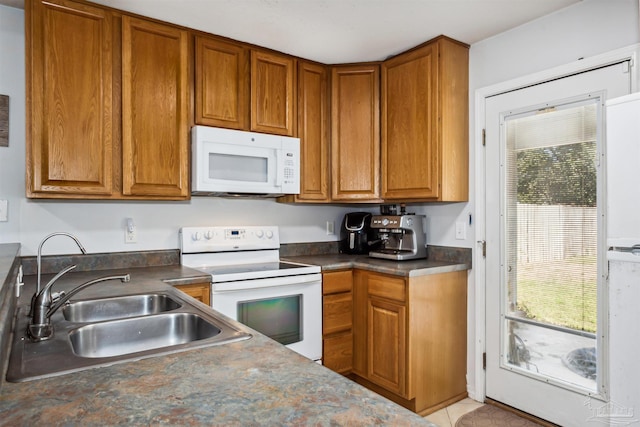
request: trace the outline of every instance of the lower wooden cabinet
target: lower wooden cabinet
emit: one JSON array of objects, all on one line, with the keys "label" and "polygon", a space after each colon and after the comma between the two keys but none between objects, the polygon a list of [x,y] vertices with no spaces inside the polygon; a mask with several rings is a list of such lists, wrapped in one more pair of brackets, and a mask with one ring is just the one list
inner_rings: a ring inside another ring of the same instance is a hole
[{"label": "lower wooden cabinet", "polygon": [[210,293],[211,285],[210,283],[203,283],[199,284],[177,285],[176,284],[175,288],[183,292],[197,300],[209,306],[211,305]]},{"label": "lower wooden cabinet", "polygon": [[356,381],[419,414],[426,415],[465,397],[466,393],[466,306],[467,272],[463,271],[406,278],[355,269],[353,277],[354,313],[353,334],[354,338],[353,377]]},{"label": "lower wooden cabinet", "polygon": [[352,289],[353,285],[352,270],[347,271],[329,272],[323,274],[323,365],[339,373],[346,374],[351,373],[353,357],[353,340],[352,325],[353,306]]}]

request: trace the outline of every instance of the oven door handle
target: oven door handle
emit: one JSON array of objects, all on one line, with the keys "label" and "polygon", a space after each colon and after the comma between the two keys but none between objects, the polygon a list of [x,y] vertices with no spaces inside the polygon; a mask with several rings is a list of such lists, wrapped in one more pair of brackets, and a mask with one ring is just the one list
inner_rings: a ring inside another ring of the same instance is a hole
[{"label": "oven door handle", "polygon": [[321,284],[322,280],[322,276],[319,272],[315,274],[299,275],[244,280],[225,282],[216,282],[212,283],[212,293],[241,291],[249,289],[297,285],[312,285],[317,283]]}]

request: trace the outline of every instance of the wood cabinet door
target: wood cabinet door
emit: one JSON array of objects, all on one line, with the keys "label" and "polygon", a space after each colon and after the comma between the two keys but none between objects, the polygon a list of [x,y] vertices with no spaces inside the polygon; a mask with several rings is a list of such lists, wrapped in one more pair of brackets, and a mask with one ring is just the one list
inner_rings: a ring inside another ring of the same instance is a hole
[{"label": "wood cabinet door", "polygon": [[438,198],[440,183],[439,157],[438,72],[438,44],[429,44],[420,48],[395,57],[382,63],[382,196],[385,200],[417,198],[421,199]]},{"label": "wood cabinet door", "polygon": [[367,303],[368,311],[367,317],[368,329],[367,346],[368,360],[367,379],[401,396],[406,398],[406,353],[407,349],[406,332],[407,323],[406,314],[406,306],[376,297],[370,296]]},{"label": "wood cabinet door", "polygon": [[152,198],[186,199],[189,195],[189,105],[189,51],[187,31],[170,26],[123,15],[122,30],[122,119],[123,194],[129,196],[140,196]]},{"label": "wood cabinet door", "polygon": [[331,196],[334,201],[379,201],[380,150],[379,101],[379,65],[359,65],[333,67],[331,84],[332,88],[331,111],[332,139],[331,143],[332,183],[332,192]]},{"label": "wood cabinet door", "polygon": [[255,50],[251,50],[251,130],[261,132],[290,136],[294,136],[295,101],[295,61],[293,57]]},{"label": "wood cabinet door", "polygon": [[244,130],[249,130],[249,49],[241,45],[203,36],[195,36],[195,120],[197,124]]},{"label": "wood cabinet door", "polygon": [[210,306],[210,290],[211,286],[210,283],[206,283],[202,284],[176,285],[175,288],[183,292],[197,300],[209,306]]},{"label": "wood cabinet door", "polygon": [[298,135],[300,139],[300,194],[296,196],[296,201],[323,202],[330,201],[329,186],[330,177],[329,160],[328,69],[324,66],[302,61],[298,65]]},{"label": "wood cabinet door", "polygon": [[27,114],[26,169],[27,197],[67,197],[75,195],[108,197],[113,191],[114,150],[112,122],[113,72],[112,16],[108,11],[83,3],[61,0],[25,2],[27,47],[26,54]]}]

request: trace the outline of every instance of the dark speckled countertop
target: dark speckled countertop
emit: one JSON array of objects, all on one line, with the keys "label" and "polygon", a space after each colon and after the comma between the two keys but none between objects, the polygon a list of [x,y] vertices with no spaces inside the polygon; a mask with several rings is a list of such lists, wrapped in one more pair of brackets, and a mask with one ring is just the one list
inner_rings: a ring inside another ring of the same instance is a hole
[{"label": "dark speckled countertop", "polygon": [[[0,425],[20,426],[25,425],[180,425],[276,426],[392,425],[396,426],[433,425],[417,415],[341,376],[303,357],[270,339],[253,331],[249,340],[124,363],[24,383],[8,383],[3,377],[0,389]],[[134,286],[138,283],[171,279],[174,283],[196,283],[204,277],[199,272],[176,265],[172,266],[131,268],[67,274],[60,282],[61,289],[92,277],[130,272],[133,280],[125,286]],[[25,288],[33,287],[34,277],[29,276]],[[10,272],[0,270],[0,284]],[[25,291],[20,301],[21,306],[30,292]]]},{"label": "dark speckled countertop", "polygon": [[357,268],[382,273],[406,277],[415,277],[425,275],[436,274],[470,269],[470,263],[463,260],[455,261],[425,259],[398,261],[372,258],[367,255],[328,254],[330,255],[318,255],[288,256],[281,259],[306,264],[311,264],[320,266],[323,272],[328,271]]}]

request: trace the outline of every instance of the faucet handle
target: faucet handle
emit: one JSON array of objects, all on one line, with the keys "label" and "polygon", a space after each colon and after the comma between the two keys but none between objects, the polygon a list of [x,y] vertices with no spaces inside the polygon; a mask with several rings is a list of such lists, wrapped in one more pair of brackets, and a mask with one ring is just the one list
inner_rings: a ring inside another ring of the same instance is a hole
[{"label": "faucet handle", "polygon": [[66,293],[65,291],[62,291],[58,292],[53,292],[51,295],[51,302],[54,303],[66,295]]}]

